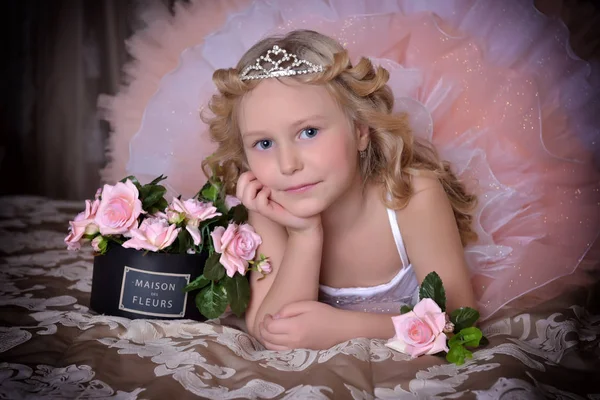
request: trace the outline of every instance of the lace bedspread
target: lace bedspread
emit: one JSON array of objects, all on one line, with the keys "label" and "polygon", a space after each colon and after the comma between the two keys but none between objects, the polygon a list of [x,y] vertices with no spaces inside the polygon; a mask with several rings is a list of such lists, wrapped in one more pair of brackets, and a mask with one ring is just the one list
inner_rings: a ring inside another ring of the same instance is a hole
[{"label": "lace bedspread", "polygon": [[[354,339],[324,351],[299,350],[284,352],[267,351],[241,329],[241,320],[231,317],[209,322],[132,320],[116,317],[97,315],[89,310],[93,258],[89,252],[68,252],[63,242],[69,221],[81,208],[80,202],[53,201],[34,197],[9,197],[0,199],[0,399],[40,398],[181,399],[195,398],[220,399],[247,398],[274,399],[464,399],[529,398],[600,399],[600,315],[597,302],[598,288],[590,284],[598,271],[598,244],[588,256],[577,276],[570,276],[520,300],[501,315],[484,322],[482,328],[490,340],[489,346],[475,352],[473,359],[461,366],[446,363],[442,357],[426,356],[412,360],[387,348],[382,340]],[[540,306],[528,309],[527,302],[536,297],[552,294],[552,285],[571,285],[573,289],[568,295],[548,300]]]}]

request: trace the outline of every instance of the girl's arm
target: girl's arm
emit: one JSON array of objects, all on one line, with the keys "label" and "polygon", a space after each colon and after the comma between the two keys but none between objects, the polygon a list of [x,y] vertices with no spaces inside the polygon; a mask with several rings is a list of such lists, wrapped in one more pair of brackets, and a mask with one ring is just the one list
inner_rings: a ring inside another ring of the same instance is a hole
[{"label": "girl's arm", "polygon": [[415,271],[418,281],[422,282],[429,272],[435,271],[441,278],[446,292],[446,304],[448,312],[464,306],[476,308],[475,300],[469,272],[464,255],[464,248],[461,241],[457,225],[451,205],[441,183],[436,177],[424,174],[413,179],[414,194],[405,209],[397,212],[399,224],[410,261]]},{"label": "girl's arm", "polygon": [[261,236],[263,243],[257,251],[270,258],[272,271],[261,280],[262,274],[253,271],[250,276],[251,296],[245,319],[249,333],[258,339],[262,341],[258,327],[266,314],[275,314],[284,306],[291,303],[308,300],[317,300],[321,260],[323,236],[321,225],[303,230],[292,230],[288,233],[284,227],[257,213],[249,211],[249,222]]},{"label": "girl's arm", "polygon": [[261,237],[262,242],[256,253],[269,256],[272,272],[262,279],[262,274],[252,271],[250,278],[251,295],[245,318],[248,332],[262,341],[259,326],[266,314],[276,313],[280,308],[290,303],[317,299],[321,260],[323,236],[320,215],[304,218],[295,217],[280,205],[271,199],[271,190],[258,181],[250,170],[240,175],[236,189],[236,196],[248,210],[249,222]]},{"label": "girl's arm", "polygon": [[338,309],[326,304],[315,301],[302,301],[289,304],[281,309],[276,316],[266,316],[260,325],[259,330],[265,346],[272,350],[283,350],[305,348],[319,350],[328,349],[337,344],[356,338],[370,338],[389,339],[393,337],[395,332],[391,314],[380,314]]}]

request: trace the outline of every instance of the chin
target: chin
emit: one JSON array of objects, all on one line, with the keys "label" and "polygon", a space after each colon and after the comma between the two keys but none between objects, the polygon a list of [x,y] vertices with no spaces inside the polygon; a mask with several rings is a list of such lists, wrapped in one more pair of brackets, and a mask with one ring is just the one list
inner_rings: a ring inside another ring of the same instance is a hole
[{"label": "chin", "polygon": [[314,216],[323,212],[328,206],[325,201],[321,198],[304,198],[302,199],[286,199],[281,201],[280,203],[284,208],[297,217],[302,218],[308,218]]}]

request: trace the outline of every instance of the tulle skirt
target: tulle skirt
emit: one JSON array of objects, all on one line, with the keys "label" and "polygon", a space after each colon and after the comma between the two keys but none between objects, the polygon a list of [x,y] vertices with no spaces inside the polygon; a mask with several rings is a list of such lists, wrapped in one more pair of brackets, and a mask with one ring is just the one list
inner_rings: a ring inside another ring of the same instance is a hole
[{"label": "tulle skirt", "polygon": [[215,69],[233,67],[244,52],[264,36],[299,28],[314,29],[337,39],[355,60],[364,55],[388,69],[398,111],[407,111],[414,134],[432,141],[444,159],[450,160],[457,175],[480,197],[474,221],[480,241],[465,248],[482,317],[486,319],[510,301],[575,270],[597,237],[600,220],[600,138],[598,69],[576,57],[569,48],[567,27],[541,14],[530,1],[455,0],[451,1],[333,0],[265,0],[252,2],[242,1],[194,2],[189,6],[179,6],[174,16],[155,8],[145,16],[149,26],[129,40],[130,51],[136,60],[128,68],[129,84],[114,97],[104,97],[100,103],[114,129],[109,148],[110,163],[103,173],[104,181],[114,181],[133,173],[144,182],[162,174],[167,175],[170,192],[193,196],[205,181],[199,162],[215,150],[198,113],[215,91],[211,78]]}]

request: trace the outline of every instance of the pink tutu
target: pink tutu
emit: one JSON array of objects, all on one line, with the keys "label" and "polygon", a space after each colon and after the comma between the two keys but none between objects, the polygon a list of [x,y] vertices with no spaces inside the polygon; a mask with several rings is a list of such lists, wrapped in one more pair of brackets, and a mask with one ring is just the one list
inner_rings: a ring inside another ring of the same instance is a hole
[{"label": "pink tutu", "polygon": [[265,36],[298,28],[313,29],[337,38],[355,59],[364,55],[391,71],[390,85],[395,93],[397,111],[408,111],[414,134],[431,139],[443,157],[453,163],[455,171],[480,198],[474,225],[480,240],[465,249],[483,319],[488,317],[512,300],[575,270],[597,236],[600,219],[600,175],[594,162],[600,154],[598,115],[598,71],[573,55],[568,46],[568,30],[560,23],[547,18],[526,1],[457,0],[453,1],[319,0],[247,1],[198,2],[177,9],[174,17],[154,12],[148,14],[148,28],[134,36],[129,46],[137,61],[128,69],[131,83],[113,98],[104,98],[102,105],[114,129],[110,144],[111,163],[103,172],[104,181],[115,181],[130,173],[146,182],[161,174],[167,175],[170,191],[188,196],[195,194],[205,180],[199,162],[214,150],[198,112],[215,90],[211,79],[214,69],[232,67],[250,46]]}]

